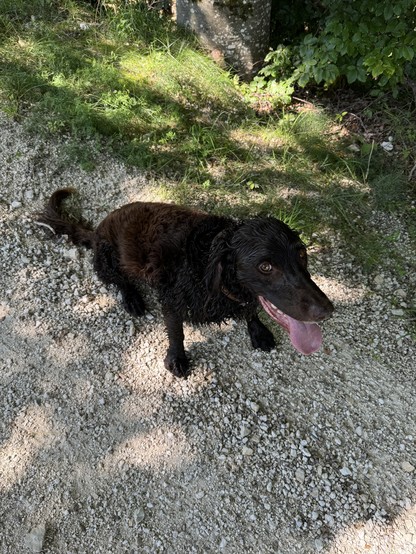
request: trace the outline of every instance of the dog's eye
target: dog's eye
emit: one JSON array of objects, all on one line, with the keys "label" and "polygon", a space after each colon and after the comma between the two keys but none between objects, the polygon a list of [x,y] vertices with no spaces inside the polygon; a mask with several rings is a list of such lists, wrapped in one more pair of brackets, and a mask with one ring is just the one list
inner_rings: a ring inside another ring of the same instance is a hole
[{"label": "dog's eye", "polygon": [[262,262],[258,267],[259,271],[265,274],[271,273],[271,272],[273,268],[272,264],[271,264],[268,262]]}]

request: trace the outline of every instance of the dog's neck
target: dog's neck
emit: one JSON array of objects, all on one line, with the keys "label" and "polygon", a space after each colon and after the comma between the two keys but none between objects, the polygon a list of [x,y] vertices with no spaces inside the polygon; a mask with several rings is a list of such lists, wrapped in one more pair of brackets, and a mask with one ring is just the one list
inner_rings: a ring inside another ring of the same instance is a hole
[{"label": "dog's neck", "polygon": [[222,284],[221,287],[221,292],[228,298],[233,301],[238,303],[242,306],[246,306],[250,303],[246,301],[243,301],[236,296],[232,293]]}]

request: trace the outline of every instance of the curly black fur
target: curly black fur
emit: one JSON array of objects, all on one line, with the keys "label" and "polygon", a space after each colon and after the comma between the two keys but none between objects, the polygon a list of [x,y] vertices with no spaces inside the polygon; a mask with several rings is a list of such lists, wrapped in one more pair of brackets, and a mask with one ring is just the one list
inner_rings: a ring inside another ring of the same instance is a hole
[{"label": "curly black fur", "polygon": [[[67,234],[74,243],[93,249],[95,270],[102,282],[117,285],[121,292],[125,309],[133,316],[142,316],[145,311],[145,303],[138,288],[139,281],[146,282],[157,289],[170,342],[164,365],[177,376],[187,376],[189,365],[184,348],[183,323],[220,323],[228,318],[245,319],[253,347],[268,351],[275,346],[273,335],[257,317],[258,295],[268,298],[277,307],[292,317],[302,321],[321,321],[332,313],[332,305],[323,293],[310,278],[306,268],[306,251],[297,234],[282,222],[273,218],[255,218],[241,221],[212,215],[180,206],[158,203],[132,203],[110,213],[99,225],[95,231],[84,220],[74,224],[63,212],[61,204],[73,192],[72,188],[55,191],[38,220],[52,227],[57,234]],[[273,272],[262,272],[262,262],[271,262]]]}]

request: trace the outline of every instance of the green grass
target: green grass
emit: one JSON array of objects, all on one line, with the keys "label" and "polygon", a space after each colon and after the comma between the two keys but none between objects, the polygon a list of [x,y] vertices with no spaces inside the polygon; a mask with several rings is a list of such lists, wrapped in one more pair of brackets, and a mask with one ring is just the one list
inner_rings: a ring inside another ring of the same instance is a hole
[{"label": "green grass", "polygon": [[390,129],[402,137],[402,156],[389,160],[377,145],[362,143],[360,154],[352,153],[347,147],[353,138],[342,137],[336,128],[337,118],[315,105],[284,109],[279,113],[258,115],[246,100],[246,92],[230,74],[220,68],[199,49],[194,39],[175,29],[174,25],[139,2],[115,10],[94,10],[84,2],[72,0],[4,0],[0,5],[0,108],[38,134],[66,133],[72,138],[64,153],[87,169],[93,168],[100,151],[109,152],[130,164],[147,170],[166,182],[161,193],[170,200],[197,205],[215,212],[243,216],[259,213],[274,214],[301,231],[306,242],[314,231],[323,237],[329,232],[339,232],[364,269],[370,270],[382,263],[389,245],[385,238],[367,224],[368,216],[374,208],[389,211],[401,210],[406,218],[409,186],[406,176],[406,162],[416,157],[414,150],[415,127],[406,116],[413,115],[413,104],[409,103],[404,111],[384,105],[383,112],[389,121]]}]

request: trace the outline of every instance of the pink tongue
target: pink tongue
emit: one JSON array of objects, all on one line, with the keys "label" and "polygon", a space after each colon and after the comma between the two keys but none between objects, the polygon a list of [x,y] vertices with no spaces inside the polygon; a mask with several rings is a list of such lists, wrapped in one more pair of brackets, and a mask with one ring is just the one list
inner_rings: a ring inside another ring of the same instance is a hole
[{"label": "pink tongue", "polygon": [[263,297],[259,296],[260,303],[269,316],[282,326],[289,334],[293,346],[300,352],[307,355],[316,351],[322,346],[322,334],[319,326],[315,323],[305,323],[294,319],[282,312],[271,303]]}]

